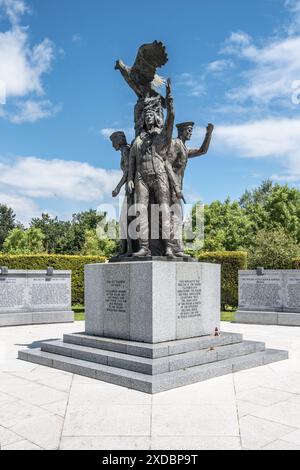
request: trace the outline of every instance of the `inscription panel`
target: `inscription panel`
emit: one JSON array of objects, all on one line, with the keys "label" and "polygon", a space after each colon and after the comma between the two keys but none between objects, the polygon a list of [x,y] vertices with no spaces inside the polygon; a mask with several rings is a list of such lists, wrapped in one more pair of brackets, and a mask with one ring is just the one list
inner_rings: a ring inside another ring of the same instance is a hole
[{"label": "inscription panel", "polygon": [[8,276],[4,277],[0,276],[0,313],[6,313],[10,311],[13,311],[25,309],[27,302],[28,304],[27,285],[26,278],[12,278]]},{"label": "inscription panel", "polygon": [[104,283],[103,293],[104,297],[104,336],[113,337],[119,337],[125,339],[130,339],[130,274],[129,267],[123,266],[118,272],[113,265],[111,266],[105,266]]},{"label": "inscription panel", "polygon": [[300,272],[292,273],[292,272],[285,275],[284,290],[284,310],[291,311],[289,310],[300,312]]},{"label": "inscription panel", "polygon": [[0,313],[28,312],[41,310],[56,311],[71,310],[71,276],[59,276],[47,277],[43,275],[33,275],[24,270],[24,274],[16,274],[10,273],[4,276],[0,276]]},{"label": "inscription panel", "polygon": [[202,271],[201,266],[196,264],[193,267],[190,263],[182,264],[177,266],[176,299],[177,331],[177,339],[199,336],[203,335],[203,327],[205,320],[203,317],[203,297],[202,292],[203,286]]},{"label": "inscription panel", "polygon": [[127,297],[126,282],[125,280],[107,280],[105,292],[106,310],[107,313],[126,313],[128,308],[128,301]]},{"label": "inscription panel", "polygon": [[177,309],[178,319],[192,318],[196,318],[201,316],[201,302],[202,284],[200,278],[194,279],[178,280],[177,287],[177,298],[178,302]]},{"label": "inscription panel", "polygon": [[71,304],[71,294],[70,279],[61,277],[37,277],[28,279],[28,290],[29,302],[34,310],[41,309],[51,309],[49,310],[57,309],[57,310],[69,308]]},{"label": "inscription panel", "polygon": [[240,276],[239,297],[239,305],[241,309],[252,310],[266,310],[273,311],[282,310],[283,302],[282,275],[273,274],[273,275],[258,276],[255,274],[244,276]]}]

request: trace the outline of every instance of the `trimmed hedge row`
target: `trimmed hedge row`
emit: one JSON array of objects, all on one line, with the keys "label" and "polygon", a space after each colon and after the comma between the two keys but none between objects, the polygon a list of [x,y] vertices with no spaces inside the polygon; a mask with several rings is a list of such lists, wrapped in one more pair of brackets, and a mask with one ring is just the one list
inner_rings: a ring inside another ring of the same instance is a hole
[{"label": "trimmed hedge row", "polygon": [[[72,304],[84,304],[84,268],[85,264],[103,263],[107,260],[103,257],[91,256],[51,255],[0,255],[0,266],[6,266],[10,269],[39,270],[43,270],[52,267],[57,270],[72,270]],[[203,253],[199,256],[199,261],[212,263],[221,264],[222,268],[222,306],[228,305],[233,306],[238,306],[238,271],[247,269],[247,253],[241,252],[209,252]],[[300,269],[300,259],[293,260],[295,269]]]},{"label": "trimmed hedge row", "polygon": [[203,253],[199,256],[199,261],[220,264],[222,268],[222,308],[226,305],[235,307],[238,306],[238,270],[247,270],[248,257],[246,252],[209,252]]},{"label": "trimmed hedge row", "polygon": [[107,260],[103,257],[91,256],[79,256],[57,255],[45,255],[0,255],[0,266],[6,266],[10,269],[29,270],[43,270],[52,267],[57,270],[72,270],[72,301],[73,305],[78,304],[84,304],[84,268],[85,264],[103,263]]}]

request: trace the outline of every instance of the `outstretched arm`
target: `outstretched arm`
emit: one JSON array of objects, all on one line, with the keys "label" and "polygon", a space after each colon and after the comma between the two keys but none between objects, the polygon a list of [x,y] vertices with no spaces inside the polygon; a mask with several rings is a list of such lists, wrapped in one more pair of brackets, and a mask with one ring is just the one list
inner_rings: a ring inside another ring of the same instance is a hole
[{"label": "outstretched arm", "polygon": [[131,78],[130,73],[130,68],[125,65],[121,60],[117,60],[115,67],[115,70],[119,70],[121,73],[123,77],[132,90],[135,92],[138,97],[138,98],[142,97],[142,92],[137,83]]},{"label": "outstretched arm", "polygon": [[163,131],[162,130],[162,135],[164,139],[166,145],[171,145],[173,133],[175,118],[174,101],[172,96],[171,81],[172,80],[168,79],[167,84],[166,104],[167,110],[167,116]]},{"label": "outstretched arm", "polygon": [[206,136],[202,145],[199,149],[189,149],[189,153],[188,157],[190,158],[194,158],[199,157],[204,155],[208,152],[210,145],[214,128],[215,127],[211,124],[210,123],[207,127],[207,129]]}]

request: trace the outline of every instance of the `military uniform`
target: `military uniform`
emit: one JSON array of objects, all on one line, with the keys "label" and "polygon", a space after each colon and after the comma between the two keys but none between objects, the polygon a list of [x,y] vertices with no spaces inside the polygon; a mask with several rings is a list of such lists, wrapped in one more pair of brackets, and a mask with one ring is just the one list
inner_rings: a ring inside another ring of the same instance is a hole
[{"label": "military uniform", "polygon": [[155,130],[152,132],[143,132],[135,141],[131,149],[130,158],[130,163],[129,178],[135,180],[135,191],[136,203],[139,207],[140,217],[140,241],[142,247],[149,249],[149,217],[148,210],[149,204],[156,204],[160,206],[162,214],[162,237],[168,246],[170,235],[170,215],[169,211],[170,201],[170,188],[168,175],[166,171],[165,161],[164,157],[167,151],[166,138],[164,131],[160,133]]}]

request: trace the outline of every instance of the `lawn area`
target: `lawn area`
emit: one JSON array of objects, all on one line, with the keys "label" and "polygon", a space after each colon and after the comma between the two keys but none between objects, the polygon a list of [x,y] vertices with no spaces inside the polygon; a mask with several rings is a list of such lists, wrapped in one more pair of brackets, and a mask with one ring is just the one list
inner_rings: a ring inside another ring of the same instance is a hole
[{"label": "lawn area", "polygon": [[[85,309],[83,305],[75,305],[74,307],[73,305],[73,310],[75,313],[75,321],[84,321],[85,319]],[[225,311],[221,313],[221,317],[222,321],[231,322],[235,321],[235,317],[236,313],[235,311]]]},{"label": "lawn area", "polygon": [[84,321],[85,319],[85,309],[83,305],[76,305],[72,308],[75,314],[75,321]]},{"label": "lawn area", "polygon": [[221,313],[221,320],[227,322],[231,322],[235,321],[236,315],[236,311],[225,311]]}]

